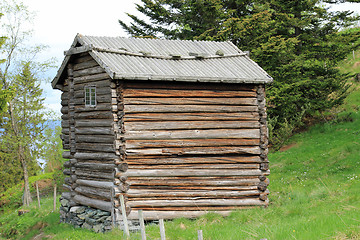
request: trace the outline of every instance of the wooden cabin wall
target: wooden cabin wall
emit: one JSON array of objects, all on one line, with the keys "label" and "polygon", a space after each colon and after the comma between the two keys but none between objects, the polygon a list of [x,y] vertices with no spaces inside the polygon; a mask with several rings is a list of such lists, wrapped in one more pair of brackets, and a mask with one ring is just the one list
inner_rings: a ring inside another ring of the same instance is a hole
[{"label": "wooden cabin wall", "polygon": [[268,181],[266,177],[269,173],[267,162],[267,135],[264,93],[262,86],[248,85],[196,83],[152,82],[136,82],[126,81],[121,85],[122,91],[122,102],[124,110],[123,123],[123,128],[128,169],[124,174],[130,187],[127,193],[128,200],[127,205],[133,208],[129,218],[136,218],[137,209],[143,209],[146,219],[186,217],[195,217],[209,210],[225,214],[234,209],[267,205]]},{"label": "wooden cabin wall", "polygon": [[[63,139],[64,149],[71,150],[64,153],[64,157],[70,159],[65,164],[64,174],[70,175],[65,180],[65,187],[70,191],[62,195],[76,205],[86,205],[108,211],[112,209],[114,200],[113,196],[117,190],[113,188],[115,161],[119,157],[115,154],[114,141],[114,119],[112,111],[112,90],[110,86],[113,84],[107,73],[101,68],[89,54],[80,54],[73,56],[72,62],[68,66],[68,78],[65,82],[63,89],[62,100],[62,115]],[[87,86],[96,86],[96,107],[86,107],[84,88]]]}]

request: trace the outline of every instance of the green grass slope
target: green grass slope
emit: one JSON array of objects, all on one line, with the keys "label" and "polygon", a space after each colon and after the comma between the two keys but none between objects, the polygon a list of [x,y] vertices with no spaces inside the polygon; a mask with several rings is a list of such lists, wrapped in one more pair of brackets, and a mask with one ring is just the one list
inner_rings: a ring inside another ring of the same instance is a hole
[{"label": "green grass slope", "polygon": [[[166,222],[165,226],[167,239],[197,239],[197,230],[203,230],[204,239],[234,240],[243,239],[337,239],[360,239],[360,96],[359,83],[354,83],[352,91],[343,107],[339,109],[338,117],[328,122],[311,127],[308,131],[296,135],[289,140],[288,149],[269,154],[271,172],[270,179],[270,206],[264,210],[259,208],[232,212],[231,216],[225,217],[210,213],[195,220],[181,219]],[[31,212],[22,216],[17,216],[17,209],[7,210],[0,215],[0,239],[123,239],[123,233],[117,230],[106,234],[98,234],[82,229],[75,229],[71,226],[66,224],[59,224],[59,214],[51,212],[52,206],[52,198],[43,200],[42,209],[37,209],[35,204],[30,207]],[[149,239],[160,239],[158,225],[149,225],[146,229]],[[141,239],[139,233],[133,233],[130,239]]]}]

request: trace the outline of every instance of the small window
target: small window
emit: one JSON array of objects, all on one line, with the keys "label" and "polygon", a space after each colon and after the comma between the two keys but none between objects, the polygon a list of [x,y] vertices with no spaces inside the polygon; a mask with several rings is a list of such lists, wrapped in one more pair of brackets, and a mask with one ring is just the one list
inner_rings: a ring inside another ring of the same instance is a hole
[{"label": "small window", "polygon": [[94,86],[87,86],[89,87],[85,87],[85,106],[92,106],[92,107],[96,106],[96,87]]}]

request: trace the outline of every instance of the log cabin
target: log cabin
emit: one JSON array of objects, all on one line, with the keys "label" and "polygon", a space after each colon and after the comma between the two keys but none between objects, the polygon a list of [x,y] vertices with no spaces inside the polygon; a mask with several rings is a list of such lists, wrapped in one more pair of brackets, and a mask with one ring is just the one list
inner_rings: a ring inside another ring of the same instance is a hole
[{"label": "log cabin", "polygon": [[62,199],[66,199],[70,207],[86,206],[110,212],[114,222],[121,221],[119,196],[124,195],[126,211],[129,219],[136,219],[139,208],[143,210],[145,219],[169,219],[181,217],[194,218],[212,210],[226,216],[231,210],[268,205],[269,164],[268,157],[268,133],[266,120],[265,85],[272,82],[272,78],[243,52],[230,42],[189,41],[135,38],[85,36],[78,34],[68,51],[64,51],[65,57],[52,83],[52,88],[61,90],[62,135],[65,163],[65,187],[67,191],[62,194]]}]

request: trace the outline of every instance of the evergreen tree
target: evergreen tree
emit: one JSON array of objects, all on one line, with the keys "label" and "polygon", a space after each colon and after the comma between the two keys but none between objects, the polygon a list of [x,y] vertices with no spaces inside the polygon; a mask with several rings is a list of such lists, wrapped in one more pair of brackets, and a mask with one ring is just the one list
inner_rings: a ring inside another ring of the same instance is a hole
[{"label": "evergreen tree", "polygon": [[[300,125],[304,116],[313,117],[318,113],[341,104],[347,94],[349,75],[340,73],[336,66],[342,60],[354,49],[359,46],[360,31],[341,31],[355,25],[360,18],[353,15],[352,11],[342,11],[332,12],[323,4],[346,2],[334,0],[323,1],[317,0],[302,0],[296,1],[274,0],[267,1],[259,0],[254,1],[236,0],[186,1],[176,0],[142,0],[143,5],[137,4],[137,10],[148,18],[150,22],[144,21],[134,15],[129,15],[133,21],[129,26],[120,21],[123,28],[133,36],[145,36],[162,37],[174,39],[187,39],[225,41],[231,41],[243,51],[250,51],[251,57],[274,78],[274,83],[268,87],[267,96],[270,121],[275,132],[273,136],[273,143],[281,134],[281,128],[290,124],[292,129]],[[196,23],[197,19],[203,19],[201,27],[197,27]],[[199,5],[207,11],[197,11]]]}]

